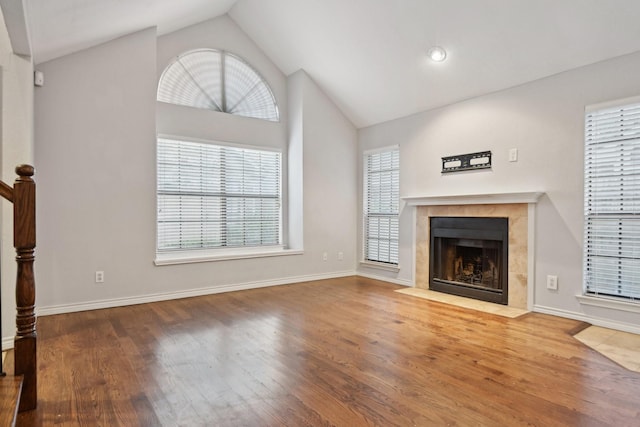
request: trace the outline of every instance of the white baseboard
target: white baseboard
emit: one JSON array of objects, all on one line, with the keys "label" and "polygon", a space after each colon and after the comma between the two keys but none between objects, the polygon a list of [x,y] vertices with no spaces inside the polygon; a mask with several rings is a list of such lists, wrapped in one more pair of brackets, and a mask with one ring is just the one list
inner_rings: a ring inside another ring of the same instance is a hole
[{"label": "white baseboard", "polygon": [[154,302],[185,298],[199,296],[235,291],[252,289],[320,280],[352,276],[356,275],[356,271],[342,271],[320,274],[289,277],[279,279],[231,284],[173,292],[153,294],[140,296],[110,299],[79,303],[40,307],[37,308],[37,316],[43,316],[76,312],[133,305]]},{"label": "white baseboard", "polygon": [[2,351],[8,350],[9,349],[13,349],[14,345],[14,336],[9,336],[11,337],[3,337],[1,347],[2,345]]},{"label": "white baseboard", "polygon": [[369,273],[365,273],[358,271],[356,274],[359,276],[368,278],[376,280],[384,281],[404,286],[414,287],[414,283],[412,281],[404,279],[396,279],[383,276]]},{"label": "white baseboard", "polygon": [[586,322],[596,326],[637,334],[640,334],[640,326],[632,324],[588,316],[582,313],[575,312],[537,305],[534,305],[533,310],[535,312],[557,316]]}]

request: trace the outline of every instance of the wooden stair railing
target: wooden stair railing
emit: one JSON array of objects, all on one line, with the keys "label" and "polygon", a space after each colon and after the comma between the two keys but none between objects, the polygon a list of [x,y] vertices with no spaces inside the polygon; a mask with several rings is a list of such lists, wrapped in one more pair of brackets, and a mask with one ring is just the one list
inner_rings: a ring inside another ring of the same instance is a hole
[{"label": "wooden stair railing", "polygon": [[17,273],[16,288],[16,333],[14,341],[14,373],[15,377],[22,376],[23,384],[18,410],[23,411],[35,409],[37,405],[37,376],[35,294],[35,284],[33,268],[36,239],[35,220],[36,185],[32,178],[34,174],[34,167],[29,165],[18,165],[16,169],[17,176],[13,188],[0,180],[0,196],[13,203],[14,207],[14,246],[16,250]]}]

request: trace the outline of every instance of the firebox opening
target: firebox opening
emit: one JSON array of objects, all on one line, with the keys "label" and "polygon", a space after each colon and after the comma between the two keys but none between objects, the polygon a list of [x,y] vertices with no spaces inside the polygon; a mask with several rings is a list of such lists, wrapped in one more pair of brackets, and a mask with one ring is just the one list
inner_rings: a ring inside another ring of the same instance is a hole
[{"label": "firebox opening", "polygon": [[431,217],[430,289],[443,292],[504,304],[508,304],[507,268],[508,238],[508,218],[481,218]]}]

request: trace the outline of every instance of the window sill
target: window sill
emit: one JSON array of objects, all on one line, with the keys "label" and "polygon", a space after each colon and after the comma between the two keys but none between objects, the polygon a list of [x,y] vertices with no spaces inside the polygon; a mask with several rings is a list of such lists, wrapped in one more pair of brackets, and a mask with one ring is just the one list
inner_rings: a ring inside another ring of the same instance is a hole
[{"label": "window sill", "polygon": [[157,266],[184,264],[233,260],[283,256],[294,255],[300,255],[304,254],[304,250],[281,249],[283,248],[273,249],[250,248],[252,250],[231,250],[220,253],[209,251],[204,252],[192,251],[163,253],[157,254],[154,263]]},{"label": "window sill", "polygon": [[589,295],[575,295],[581,304],[585,305],[611,309],[636,313],[640,313],[640,304],[638,303],[623,301],[613,298],[591,296]]},{"label": "window sill", "polygon": [[400,267],[396,265],[392,265],[388,264],[375,262],[371,261],[360,261],[360,265],[364,267],[377,269],[389,271],[396,272],[396,273],[400,271]]}]

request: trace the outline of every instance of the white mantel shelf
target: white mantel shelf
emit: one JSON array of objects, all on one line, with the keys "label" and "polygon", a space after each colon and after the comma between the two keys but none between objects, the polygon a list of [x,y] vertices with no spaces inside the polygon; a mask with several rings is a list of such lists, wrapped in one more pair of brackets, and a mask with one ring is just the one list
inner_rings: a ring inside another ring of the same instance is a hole
[{"label": "white mantel shelf", "polygon": [[491,204],[515,204],[520,203],[533,204],[537,202],[544,192],[519,192],[517,193],[500,193],[478,194],[455,195],[441,196],[428,196],[406,197],[401,198],[409,206],[435,206],[458,205]]}]

